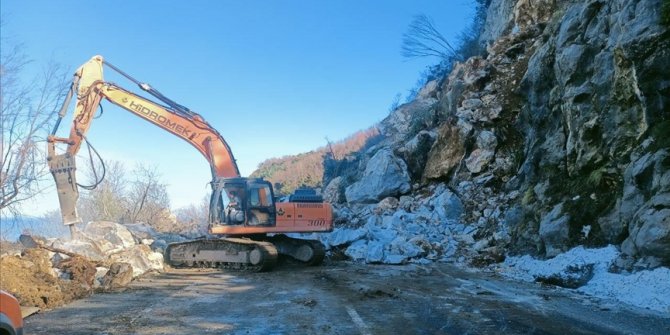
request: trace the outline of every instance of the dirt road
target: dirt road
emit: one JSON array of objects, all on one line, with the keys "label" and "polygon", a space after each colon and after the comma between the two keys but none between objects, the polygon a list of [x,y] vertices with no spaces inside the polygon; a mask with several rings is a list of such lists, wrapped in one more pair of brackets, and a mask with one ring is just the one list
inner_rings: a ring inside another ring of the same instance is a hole
[{"label": "dirt road", "polygon": [[562,289],[507,281],[490,274],[470,273],[445,264],[396,266],[370,266],[339,262],[330,265],[308,268],[287,264],[270,273],[227,273],[209,270],[177,270],[135,282],[123,292],[99,294],[58,309],[27,318],[26,329],[28,334],[285,334],[599,334],[670,334],[670,316],[626,307],[610,302],[599,301]]}]

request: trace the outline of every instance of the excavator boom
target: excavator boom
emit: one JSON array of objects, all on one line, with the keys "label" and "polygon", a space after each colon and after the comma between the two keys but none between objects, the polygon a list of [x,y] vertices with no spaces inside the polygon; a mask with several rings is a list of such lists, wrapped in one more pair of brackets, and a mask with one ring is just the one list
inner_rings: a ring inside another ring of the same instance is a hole
[{"label": "excavator boom", "polygon": [[[68,98],[60,112],[57,124],[48,139],[48,161],[57,186],[64,224],[68,225],[81,222],[76,209],[78,194],[75,157],[84,141],[102,98],[183,139],[196,148],[210,163],[213,178],[232,178],[240,175],[231,150],[221,135],[199,115],[190,111],[166,98],[165,99],[173,104],[176,108],[164,106],[103,80],[103,56],[95,56],[76,71]],[[69,138],[59,138],[54,135],[67,110],[70,98],[76,89],[77,98]],[[56,143],[64,143],[68,145],[64,154],[56,154]],[[154,94],[159,94],[148,85],[139,83],[140,87]]]}]

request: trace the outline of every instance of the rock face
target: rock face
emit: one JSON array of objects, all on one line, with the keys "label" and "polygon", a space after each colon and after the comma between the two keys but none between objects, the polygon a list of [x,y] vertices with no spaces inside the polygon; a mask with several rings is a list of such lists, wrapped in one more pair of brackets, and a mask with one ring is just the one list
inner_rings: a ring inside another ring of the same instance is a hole
[{"label": "rock face", "polygon": [[[563,6],[564,14],[548,22],[536,44],[536,50],[530,57],[519,88],[526,100],[522,105],[517,126],[521,131],[527,153],[517,179],[522,183],[521,188],[547,184],[543,196],[525,208],[529,211],[536,211],[543,206],[553,206],[562,201],[567,201],[564,209],[568,215],[570,244],[589,243],[595,244],[618,243],[629,234],[626,250],[635,255],[657,255],[663,251],[654,243],[663,241],[662,214],[667,205],[661,200],[652,198],[662,192],[661,188],[633,181],[654,154],[654,146],[645,144],[645,139],[660,132],[652,130],[653,124],[663,121],[670,102],[670,88],[667,75],[659,77],[660,66],[670,65],[668,29],[658,24],[659,1],[590,1],[575,3],[557,1],[555,6]],[[585,238],[578,233],[584,228],[596,224],[598,228]],[[667,168],[658,167],[655,172],[659,181]],[[633,247],[637,243],[648,244],[650,249]],[[648,212],[637,210],[646,203]],[[654,231],[655,238],[650,238],[647,231]],[[652,230],[640,229],[645,226]]]},{"label": "rock face", "polygon": [[410,188],[410,180],[405,162],[398,158],[388,149],[382,149],[375,154],[368,162],[362,177],[359,181],[347,187],[345,193],[347,202],[352,203],[373,203],[387,196],[398,195],[409,192]]},{"label": "rock face", "polygon": [[[497,260],[504,251],[530,253],[549,258],[578,245],[594,246],[619,245],[627,257],[646,259],[645,264],[670,266],[670,162],[670,120],[667,112],[670,108],[670,29],[658,20],[662,0],[569,1],[565,0],[493,0],[488,2],[487,15],[480,41],[487,47],[487,54],[456,63],[449,74],[427,85],[418,99],[400,107],[382,122],[383,144],[369,161],[362,160],[356,181],[344,192],[352,212],[347,242],[341,246],[351,258],[372,262],[414,261],[427,258],[431,251],[417,252],[405,244],[417,231],[433,233],[431,223],[443,218],[450,228],[436,232],[443,240],[424,238],[430,244],[441,243],[441,254],[471,256],[481,260]],[[434,201],[448,190],[460,206],[459,217],[446,218]],[[398,198],[398,206],[381,209],[373,204],[388,196]],[[588,277],[588,269],[580,269],[578,277]],[[414,245],[426,247],[425,243],[414,240]]]},{"label": "rock face", "polygon": [[620,213],[630,219],[630,224],[628,230],[629,236],[622,244],[622,251],[629,256],[652,257],[658,258],[662,263],[670,264],[670,170],[667,165],[670,160],[670,155],[667,149],[662,149],[653,154],[647,153],[632,163],[624,177],[624,195],[618,207]]},{"label": "rock face", "polygon": [[512,29],[513,13],[516,2],[516,0],[492,0],[487,10],[487,17],[480,37],[480,41],[485,44],[491,44],[505,34],[510,33]]}]

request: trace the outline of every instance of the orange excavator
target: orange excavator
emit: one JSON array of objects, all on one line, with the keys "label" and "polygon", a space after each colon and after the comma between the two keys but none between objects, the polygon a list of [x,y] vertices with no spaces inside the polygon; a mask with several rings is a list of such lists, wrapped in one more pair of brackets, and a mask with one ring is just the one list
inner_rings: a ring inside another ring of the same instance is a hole
[{"label": "orange excavator", "polygon": [[[136,80],[99,56],[95,56],[77,69],[53,131],[48,137],[48,163],[56,184],[64,224],[71,226],[81,222],[76,206],[79,195],[76,173],[75,157],[83,142],[87,140],[86,135],[103,98],[112,103],[186,141],[198,150],[210,164],[212,176],[211,186],[212,190],[209,212],[209,232],[220,237],[169,244],[164,256],[168,264],[177,267],[215,267],[265,271],[274,267],[279,253],[311,265],[320,263],[324,257],[324,246],[318,241],[291,238],[280,233],[332,232],[332,207],[312,190],[303,190],[290,196],[288,202],[276,202],[271,183],[262,179],[241,177],[231,150],[221,134],[198,114],[168,98],[147,84]],[[103,79],[103,64],[139,86],[141,90],[154,97],[157,101],[141,96]],[[55,135],[75,93],[76,101],[69,138],[60,138]],[[63,153],[57,153],[56,145],[66,146]]]}]

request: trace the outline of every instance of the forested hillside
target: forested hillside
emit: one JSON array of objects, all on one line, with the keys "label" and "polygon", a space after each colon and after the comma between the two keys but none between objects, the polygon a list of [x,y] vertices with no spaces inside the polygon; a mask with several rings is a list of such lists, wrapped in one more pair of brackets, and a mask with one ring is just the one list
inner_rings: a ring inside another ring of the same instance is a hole
[{"label": "forested hillside", "polygon": [[266,160],[259,165],[256,171],[251,174],[251,177],[262,177],[272,182],[274,184],[276,195],[285,195],[302,186],[315,187],[323,187],[324,163],[324,157],[331,157],[336,160],[341,159],[352,153],[360,150],[372,141],[379,135],[379,130],[375,125],[367,129],[359,131],[342,140],[333,143],[329,143],[325,146],[309,152],[296,155],[290,155]]}]

